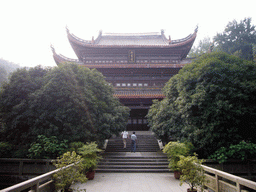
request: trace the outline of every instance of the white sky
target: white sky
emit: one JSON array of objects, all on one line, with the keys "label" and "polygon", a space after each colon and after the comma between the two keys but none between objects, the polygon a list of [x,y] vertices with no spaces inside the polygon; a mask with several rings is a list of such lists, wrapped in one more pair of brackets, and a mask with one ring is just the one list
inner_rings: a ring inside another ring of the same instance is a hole
[{"label": "white sky", "polygon": [[251,17],[254,25],[256,24],[256,19],[255,0],[245,0],[241,1],[235,0],[160,0],[156,1],[148,0],[129,0],[127,1],[117,0],[17,0],[0,0],[0,58],[25,66],[35,66],[39,64],[46,66],[55,66],[50,46],[52,44],[57,52],[71,58],[77,59],[68,41],[65,27],[68,26],[70,32],[83,39],[87,40],[91,40],[92,36],[97,37],[100,30],[104,32],[122,33],[137,32],[159,32],[164,28],[166,37],[170,35],[172,39],[178,39],[183,38],[193,32],[197,25],[199,26],[198,36],[196,42],[206,37],[212,38],[218,32],[223,32],[226,25],[235,19],[239,21],[247,17]]}]

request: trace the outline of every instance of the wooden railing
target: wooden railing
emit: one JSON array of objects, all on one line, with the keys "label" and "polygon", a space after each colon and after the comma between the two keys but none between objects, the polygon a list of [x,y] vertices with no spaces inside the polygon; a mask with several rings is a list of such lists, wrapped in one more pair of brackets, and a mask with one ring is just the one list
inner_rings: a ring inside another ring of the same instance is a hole
[{"label": "wooden railing", "polygon": [[5,158],[0,158],[0,175],[10,175],[25,176],[34,177],[45,173],[56,169],[54,165],[52,164],[52,160],[48,159],[33,159]]},{"label": "wooden railing", "polygon": [[[256,182],[251,181],[231,174],[206,166],[202,165],[203,168],[205,172],[206,178],[209,182],[205,184],[207,188],[215,192],[244,192],[249,191],[246,189],[251,189],[256,190]],[[4,189],[0,191],[1,192],[19,192],[23,190],[30,189],[30,192],[38,192],[42,191],[45,192],[49,192],[53,191],[54,186],[53,185],[52,175],[59,171],[60,171],[60,169],[56,169],[56,170],[49,172],[31,179],[23,182]],[[61,169],[65,169],[67,168],[74,165],[74,164],[69,165]]]},{"label": "wooden railing", "polygon": [[23,190],[30,190],[30,192],[39,192],[41,191],[46,192],[50,192],[54,191],[54,184],[52,179],[52,175],[61,170],[61,169],[65,169],[69,167],[74,165],[74,163],[63,168],[57,169],[55,170],[44,174],[28,180],[12,186],[4,189],[2,190],[0,190],[0,192],[19,192]]},{"label": "wooden railing", "polygon": [[206,166],[202,165],[203,168],[205,172],[206,178],[209,182],[205,184],[207,188],[210,189],[215,192],[246,192],[250,190],[251,189],[256,190],[256,182],[251,181],[234,175]]}]

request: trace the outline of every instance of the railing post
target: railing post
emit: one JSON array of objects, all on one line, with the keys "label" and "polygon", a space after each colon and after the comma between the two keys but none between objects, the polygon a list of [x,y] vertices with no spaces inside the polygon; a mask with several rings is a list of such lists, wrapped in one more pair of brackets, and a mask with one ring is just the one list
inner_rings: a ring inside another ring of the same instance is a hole
[{"label": "railing post", "polygon": [[38,182],[33,186],[32,186],[30,191],[28,192],[39,192],[39,182]]},{"label": "railing post", "polygon": [[214,192],[219,192],[219,177],[217,173],[216,172],[215,170],[215,177],[216,187],[216,191]]},{"label": "railing post", "polygon": [[48,173],[50,170],[50,165],[48,160],[46,163],[46,169]]},{"label": "railing post", "polygon": [[236,182],[236,184],[237,192],[241,192],[241,186],[239,182]]},{"label": "railing post", "polygon": [[22,175],[23,171],[23,161],[20,161],[19,166],[19,175]]}]

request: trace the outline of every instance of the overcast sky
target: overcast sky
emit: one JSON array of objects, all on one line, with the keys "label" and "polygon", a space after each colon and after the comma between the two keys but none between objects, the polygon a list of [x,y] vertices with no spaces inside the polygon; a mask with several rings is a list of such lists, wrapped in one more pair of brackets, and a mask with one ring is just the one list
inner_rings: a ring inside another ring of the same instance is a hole
[{"label": "overcast sky", "polygon": [[251,17],[254,25],[256,24],[256,19],[255,0],[216,0],[212,1],[206,0],[160,0],[156,1],[148,0],[130,0],[128,1],[116,0],[45,0],[41,1],[37,0],[0,0],[0,30],[0,58],[17,63],[23,66],[35,66],[39,64],[46,66],[55,66],[50,46],[52,44],[57,52],[71,58],[77,59],[67,39],[66,26],[68,26],[70,32],[83,39],[87,40],[91,40],[92,36],[97,37],[100,30],[104,32],[125,33],[160,32],[164,28],[166,37],[171,36],[171,39],[178,39],[183,38],[193,32],[197,25],[199,26],[196,43],[206,37],[212,38],[218,32],[223,32],[226,25],[231,21],[235,20],[239,21],[247,17]]}]

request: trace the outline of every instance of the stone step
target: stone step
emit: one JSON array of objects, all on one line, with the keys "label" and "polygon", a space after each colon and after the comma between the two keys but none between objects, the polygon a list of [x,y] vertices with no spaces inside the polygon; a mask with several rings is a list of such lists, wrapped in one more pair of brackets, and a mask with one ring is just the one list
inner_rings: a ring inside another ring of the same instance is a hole
[{"label": "stone step", "polygon": [[144,159],[138,158],[119,158],[121,159],[113,158],[105,158],[107,159],[102,159],[101,162],[167,162],[167,159],[165,158],[154,159],[152,158],[142,158]]},{"label": "stone step", "polygon": [[[143,145],[139,144],[135,146],[137,147],[135,148],[159,148],[159,146],[157,145]],[[119,148],[123,149],[124,146],[122,145],[116,145],[118,146],[112,145],[108,145],[107,148]],[[126,147],[127,148],[131,147],[131,144],[127,144]]]},{"label": "stone step", "polygon": [[[155,146],[136,146],[136,149],[144,149],[142,150],[146,149],[144,150],[150,150],[147,152],[151,152],[150,149],[156,149],[160,150],[161,149],[157,146],[153,147]],[[121,150],[130,150],[131,148],[131,146],[127,146],[126,148],[123,148],[123,146],[121,147],[115,147],[117,148],[113,147],[107,147],[106,151],[107,149],[111,149],[112,151],[112,149]]]},{"label": "stone step", "polygon": [[[107,149],[106,152],[129,152],[132,150],[130,149]],[[136,152],[155,152],[159,151],[159,149],[136,149]]]},{"label": "stone step", "polygon": [[[158,147],[159,149],[159,147],[158,143],[153,144],[151,143],[147,144],[143,143],[142,145],[142,143],[138,143],[137,146],[140,147]],[[121,144],[110,144],[110,143],[106,146],[109,148],[123,148],[124,147],[123,143]],[[126,146],[126,147],[130,147],[131,145],[131,143],[127,143]]]},{"label": "stone step", "polygon": [[167,165],[168,167],[168,162],[149,162],[145,161],[141,162],[142,161],[138,162],[132,162],[124,161],[122,162],[103,162],[99,163],[99,166],[108,165],[151,165],[149,166],[156,165],[162,165],[166,166]]},{"label": "stone step", "polygon": [[[153,143],[145,143],[139,142],[141,143],[137,143],[137,145],[146,146],[158,146],[158,143],[157,142]],[[108,143],[108,146],[112,146],[111,147],[115,146],[116,147],[123,146],[123,143]],[[127,141],[127,146],[132,144],[128,142]]]},{"label": "stone step", "polygon": [[163,154],[160,149],[157,141],[154,135],[137,135],[138,140],[137,141],[136,153],[130,153],[131,147],[131,141],[129,138],[127,141],[127,147],[125,150],[123,147],[123,139],[119,137],[117,138],[112,138],[108,140],[108,144],[106,149],[103,155],[103,158],[98,165],[97,172],[156,172],[169,172],[168,163],[169,165],[166,155]]},{"label": "stone step", "polygon": [[130,170],[124,169],[96,169],[96,172],[113,172],[111,173],[117,172],[115,173],[120,172],[121,174],[121,172],[125,173],[129,172],[130,173],[141,173],[145,172],[150,173],[163,173],[170,172],[169,169],[128,169]]},{"label": "stone step", "polygon": [[[157,140],[155,139],[148,139],[146,140],[137,140],[138,143],[149,143],[147,144],[153,143],[157,143]],[[123,140],[115,141],[108,140],[109,144],[119,144],[123,143]],[[128,138],[127,143],[131,143],[131,140],[129,139]]]},{"label": "stone step", "polygon": [[[157,141],[156,143],[145,143],[139,142],[141,143],[137,143],[137,145],[144,146],[158,146],[158,145]],[[108,143],[108,148],[109,146],[114,147],[123,147],[123,143]],[[127,142],[127,145],[131,145],[131,143]]]},{"label": "stone step", "polygon": [[98,165],[98,169],[126,169],[128,171],[131,169],[153,169],[151,170],[160,169],[165,169],[169,170],[168,167],[169,166],[163,165],[150,165],[152,166],[146,165],[104,165],[106,166],[102,165]]}]

